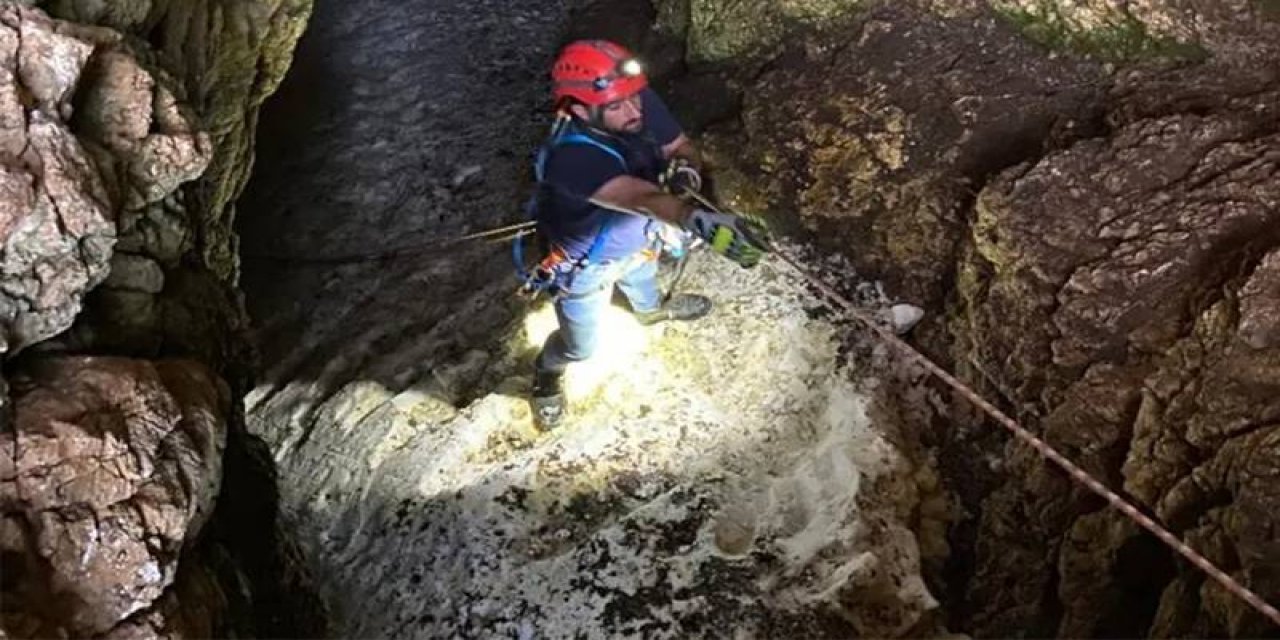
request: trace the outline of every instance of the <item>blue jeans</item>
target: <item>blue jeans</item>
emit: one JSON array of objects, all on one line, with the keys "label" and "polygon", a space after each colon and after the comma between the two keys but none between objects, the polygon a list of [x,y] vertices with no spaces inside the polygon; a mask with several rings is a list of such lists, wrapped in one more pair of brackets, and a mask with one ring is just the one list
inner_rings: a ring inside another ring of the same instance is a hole
[{"label": "blue jeans", "polygon": [[590,265],[578,271],[572,278],[565,293],[555,304],[559,328],[548,337],[536,361],[537,373],[563,374],[569,363],[584,360],[590,357],[596,348],[598,322],[601,314],[610,303],[615,284],[623,292],[634,312],[641,313],[658,310],[661,300],[657,277],[658,261],[634,257],[620,261]]}]

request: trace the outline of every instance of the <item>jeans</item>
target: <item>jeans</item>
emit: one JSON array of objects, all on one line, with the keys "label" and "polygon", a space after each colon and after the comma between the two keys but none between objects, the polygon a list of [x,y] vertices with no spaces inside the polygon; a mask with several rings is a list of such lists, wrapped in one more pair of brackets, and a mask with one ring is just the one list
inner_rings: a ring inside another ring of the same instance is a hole
[{"label": "jeans", "polygon": [[555,304],[559,328],[548,337],[537,359],[535,367],[539,374],[562,374],[570,362],[582,361],[590,357],[596,348],[598,323],[601,314],[610,303],[615,283],[625,296],[634,312],[641,313],[657,310],[662,305],[657,276],[658,261],[637,256],[619,261],[589,265],[574,274],[565,292]]}]

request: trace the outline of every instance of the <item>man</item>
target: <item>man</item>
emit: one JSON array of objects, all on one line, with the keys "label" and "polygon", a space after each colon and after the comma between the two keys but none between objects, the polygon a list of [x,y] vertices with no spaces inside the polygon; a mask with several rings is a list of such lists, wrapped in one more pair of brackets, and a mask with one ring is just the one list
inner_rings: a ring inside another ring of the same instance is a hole
[{"label": "man", "polygon": [[696,188],[701,181],[692,162],[697,153],[664,104],[650,88],[638,63],[627,49],[605,40],[576,41],[563,49],[551,70],[558,118],[551,137],[539,152],[535,218],[553,250],[542,265],[556,274],[558,330],[550,335],[537,358],[532,402],[536,422],[545,430],[559,425],[565,412],[561,377],[570,363],[588,358],[595,349],[598,320],[617,285],[643,325],[669,320],[693,320],[706,315],[713,305],[704,295],[678,294],[663,304],[657,281],[657,262],[650,250],[655,227],[667,223],[696,233],[717,251],[747,267],[758,262],[764,247],[747,232],[747,224],[738,216],[696,209],[658,186],[662,175]]}]

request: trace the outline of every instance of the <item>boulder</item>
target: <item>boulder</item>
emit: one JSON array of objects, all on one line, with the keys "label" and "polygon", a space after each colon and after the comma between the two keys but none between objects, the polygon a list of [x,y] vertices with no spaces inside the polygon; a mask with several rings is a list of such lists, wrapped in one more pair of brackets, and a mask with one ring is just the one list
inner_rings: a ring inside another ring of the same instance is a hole
[{"label": "boulder", "polygon": [[[3,505],[1,548],[5,562],[3,622],[5,630],[20,637],[84,637],[106,634],[152,615],[159,602],[171,594],[183,550],[190,546],[211,514],[220,483],[230,393],[224,383],[203,366],[191,361],[142,361],[117,358],[67,357],[32,361],[12,378],[14,402],[12,427],[0,434],[0,499]],[[174,625],[153,619],[150,626],[169,634]]]}]

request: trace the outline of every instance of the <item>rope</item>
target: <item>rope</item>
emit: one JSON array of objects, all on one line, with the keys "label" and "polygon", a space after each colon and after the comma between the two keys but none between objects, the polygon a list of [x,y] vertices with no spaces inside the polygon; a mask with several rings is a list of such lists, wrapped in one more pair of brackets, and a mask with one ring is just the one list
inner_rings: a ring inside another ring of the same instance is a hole
[{"label": "rope", "polygon": [[409,246],[376,253],[313,257],[309,256],[286,256],[263,254],[242,253],[241,258],[249,260],[271,261],[293,264],[349,264],[394,259],[450,247],[457,244],[473,240],[485,239],[495,243],[511,240],[532,234],[537,223],[530,221],[466,235],[446,240]]},{"label": "rope", "polygon": [[1041,439],[1009,417],[962,382],[888,330],[881,326],[870,316],[855,306],[832,287],[807,272],[796,260],[775,246],[774,254],[807,282],[822,292],[835,306],[871,329],[885,342],[901,351],[906,357],[920,365],[978,407],[997,422],[1065,471],[1075,480],[1084,485],[1143,528],[1154,535],[1212,578],[1228,591],[1240,598],[1276,624],[1280,626],[1280,611],[1229,575],[1129,502],[1114,492]]},{"label": "rope", "polygon": [[[1230,592],[1240,598],[1276,624],[1280,626],[1280,611],[1226,573],[1132,504],[1114,492],[1041,439],[1009,417],[962,382],[890,331],[886,329],[833,288],[811,274],[795,259],[779,248],[774,246],[773,252],[782,262],[790,267],[804,280],[826,295],[835,306],[871,329],[885,342],[901,351],[908,359],[913,360],[978,407],[1002,426],[1068,473],[1072,478],[1103,498],[1111,505],[1172,548]],[[699,193],[686,188],[686,192],[705,206],[714,210],[719,210]]]},{"label": "rope", "polygon": [[[1123,514],[1155,536],[1208,575],[1228,591],[1243,600],[1275,624],[1280,625],[1280,611],[1226,573],[1142,511],[1103,484],[1041,439],[1022,426],[934,362],[878,323],[832,287],[811,274],[795,259],[777,246],[771,251],[803,279],[824,294],[831,305],[870,328],[877,336],[959,393],[1019,439],[1061,468],[1071,477],[1105,500]],[[336,263],[378,260],[427,249],[440,248],[464,241],[489,237],[512,231],[516,232],[504,238],[508,239],[533,233],[531,221],[418,247],[404,248],[378,254],[314,258],[288,258],[273,256],[245,256],[251,258],[270,259],[302,263]],[[588,201],[597,206],[622,213],[650,217],[645,213],[593,199]],[[715,210],[715,206],[695,192],[685,189],[703,205]]]}]

